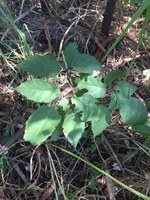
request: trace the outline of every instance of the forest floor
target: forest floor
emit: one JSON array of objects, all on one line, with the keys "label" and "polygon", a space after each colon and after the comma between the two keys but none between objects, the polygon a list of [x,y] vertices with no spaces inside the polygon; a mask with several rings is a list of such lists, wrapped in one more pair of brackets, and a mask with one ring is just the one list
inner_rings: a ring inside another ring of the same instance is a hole
[{"label": "forest floor", "polygon": [[[95,165],[104,170],[120,181],[142,193],[150,197],[150,142],[149,138],[143,137],[136,133],[133,133],[128,127],[124,126],[118,118],[107,129],[104,133],[94,139],[92,135],[87,139],[82,139],[76,150],[69,144],[63,135],[55,142],[49,140],[43,144],[35,148],[23,140],[22,137],[25,122],[28,118],[35,108],[34,104],[26,100],[19,94],[15,91],[15,87],[28,78],[25,73],[18,73],[16,69],[16,65],[25,58],[23,39],[19,30],[25,34],[28,43],[33,53],[37,53],[54,52],[57,56],[65,46],[71,42],[76,41],[81,52],[85,52],[97,57],[100,63],[107,50],[111,45],[116,35],[120,35],[122,31],[126,26],[137,9],[137,6],[128,6],[119,1],[117,3],[110,31],[110,36],[107,38],[101,35],[101,26],[106,4],[105,1],[94,0],[72,1],[63,0],[57,1],[39,0],[27,1],[4,1],[0,0],[0,109],[0,200],[24,200],[31,199],[40,200],[53,199],[63,200],[65,195],[67,200],[90,200],[111,199],[111,196],[115,196],[116,200],[136,200],[141,198],[139,198],[123,188],[117,185],[85,164],[65,153],[57,149],[54,145],[62,147],[83,157]],[[145,37],[141,47],[135,58],[134,67],[129,71],[130,65],[137,47],[140,28],[145,16],[141,16],[132,26],[123,38],[106,59],[102,63],[102,76],[115,69],[119,69],[130,72],[127,80],[138,87],[136,94],[137,98],[141,99],[150,109],[150,73],[148,70],[150,67],[150,45]],[[8,2],[6,6],[4,2]],[[146,30],[150,30],[150,26]]]}]

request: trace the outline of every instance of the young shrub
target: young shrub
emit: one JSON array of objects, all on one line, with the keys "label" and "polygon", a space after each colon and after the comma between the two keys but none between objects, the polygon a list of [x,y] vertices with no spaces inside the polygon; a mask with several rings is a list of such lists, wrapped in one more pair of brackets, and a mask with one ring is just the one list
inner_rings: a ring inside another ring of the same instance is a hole
[{"label": "young shrub", "polygon": [[[32,79],[20,84],[16,89],[19,92],[28,99],[41,104],[29,118],[26,122],[25,129],[24,139],[34,145],[38,145],[45,141],[50,137],[52,140],[56,141],[63,132],[69,142],[76,148],[85,131],[86,126],[91,126],[91,131],[94,138],[100,134],[108,127],[111,122],[111,113],[114,110],[119,110],[122,122],[132,127],[133,131],[137,131],[146,136],[150,135],[148,131],[150,126],[146,124],[147,120],[147,109],[141,101],[132,96],[136,90],[136,86],[134,86],[125,81],[120,81],[111,95],[111,100],[109,106],[107,107],[101,103],[107,92],[107,88],[109,88],[115,80],[122,77],[125,73],[119,70],[114,71],[107,74],[103,82],[101,78],[92,76],[94,71],[99,71],[101,67],[100,64],[95,57],[85,54],[79,52],[75,43],[70,43],[62,53],[64,62],[61,66],[65,68],[65,70],[70,72],[74,70],[80,74],[80,77],[75,78],[67,74],[69,81],[68,87],[70,86],[72,89],[71,97],[68,99],[63,97],[58,103],[57,101],[63,92],[57,85],[57,74],[61,75],[60,65],[52,54],[37,55],[29,56],[17,66],[19,70],[23,70],[39,78]],[[47,78],[47,80],[43,80],[43,78]],[[48,105],[51,101],[51,106]]]}]

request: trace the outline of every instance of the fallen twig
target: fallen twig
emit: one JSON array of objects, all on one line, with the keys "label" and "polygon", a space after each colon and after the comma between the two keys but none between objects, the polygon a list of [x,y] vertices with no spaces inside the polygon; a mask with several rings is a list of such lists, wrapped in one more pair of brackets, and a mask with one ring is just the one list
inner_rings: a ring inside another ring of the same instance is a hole
[{"label": "fallen twig", "polygon": [[24,130],[24,128],[22,128],[13,136],[3,145],[1,146],[0,144],[0,155],[4,154],[6,151],[7,151],[13,146],[17,143],[18,143],[18,140],[22,138]]}]

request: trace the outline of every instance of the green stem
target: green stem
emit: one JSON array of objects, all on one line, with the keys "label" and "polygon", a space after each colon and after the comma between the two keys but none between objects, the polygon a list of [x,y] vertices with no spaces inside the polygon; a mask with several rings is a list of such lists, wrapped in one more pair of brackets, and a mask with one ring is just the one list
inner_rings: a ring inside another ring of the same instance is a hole
[{"label": "green stem", "polygon": [[62,53],[61,51],[63,59],[65,66],[65,68],[68,69],[68,67],[64,54],[63,50]]},{"label": "green stem", "polygon": [[133,16],[132,18],[126,27],[123,31],[121,35],[120,34],[116,40],[108,50],[104,57],[103,58],[101,62],[105,62],[104,61],[106,58],[111,52],[115,47],[121,40],[124,36],[128,30],[133,24],[137,19],[144,11],[146,9],[150,6],[150,2],[149,0],[145,0],[141,5]]},{"label": "green stem", "polygon": [[125,189],[141,198],[145,200],[150,200],[150,197],[147,196],[129,187],[123,183],[119,181],[113,177],[109,174],[99,168],[93,164],[81,157],[67,150],[54,145],[55,147],[68,154],[76,158],[84,163],[88,165],[97,171],[104,175],[108,177],[113,181]]},{"label": "green stem", "polygon": [[[1,7],[0,9],[0,15],[1,13],[3,17],[4,15],[4,17],[10,24],[15,30],[18,34],[20,38],[21,43],[22,41],[22,46],[24,51],[25,57],[27,57],[31,55],[32,55],[32,51],[31,51],[29,46],[27,42],[25,34],[18,28],[14,22],[14,20],[10,17],[12,16],[7,15]],[[8,8],[7,9],[8,11]]]},{"label": "green stem", "polygon": [[143,40],[143,37],[145,30],[146,27],[150,18],[150,4],[147,8],[144,20],[139,34],[139,37],[137,46],[132,60],[127,71],[125,79],[129,76],[130,72],[134,65],[136,56],[139,50]]}]

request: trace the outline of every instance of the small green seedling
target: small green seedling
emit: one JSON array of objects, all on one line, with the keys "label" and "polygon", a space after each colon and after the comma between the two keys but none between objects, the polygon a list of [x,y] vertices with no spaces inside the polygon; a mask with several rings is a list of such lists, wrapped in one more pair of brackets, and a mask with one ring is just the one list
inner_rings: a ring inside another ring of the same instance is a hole
[{"label": "small green seedling", "polygon": [[[132,130],[140,133],[144,136],[150,136],[150,124],[148,121],[148,114],[146,106],[139,100],[133,96],[137,88],[129,83],[123,80],[118,83],[111,95],[111,100],[109,106],[107,106],[101,103],[106,94],[108,89],[112,86],[114,80],[124,76],[125,72],[118,70],[113,71],[107,74],[103,82],[101,77],[94,77],[93,72],[101,69],[100,63],[96,59],[95,57],[79,52],[75,43],[71,43],[62,51],[64,62],[60,64],[56,59],[53,54],[48,53],[43,55],[38,55],[38,54],[28,57],[17,66],[18,69],[28,72],[36,77],[35,79],[29,80],[19,85],[16,90],[23,95],[29,100],[39,103],[42,106],[39,106],[26,122],[25,129],[24,139],[34,145],[38,145],[47,140],[51,135],[51,139],[56,141],[61,134],[63,133],[69,142],[75,147],[77,146],[84,133],[87,126],[90,127],[91,133],[95,137],[101,134],[111,123],[111,113],[115,110],[117,110],[124,124],[131,126]],[[57,76],[62,73],[62,68],[67,72],[68,86],[72,88],[72,91],[68,99],[63,97],[60,99],[63,90],[59,86],[58,80]],[[73,71],[77,72],[80,76],[74,77],[69,74]]]}]

